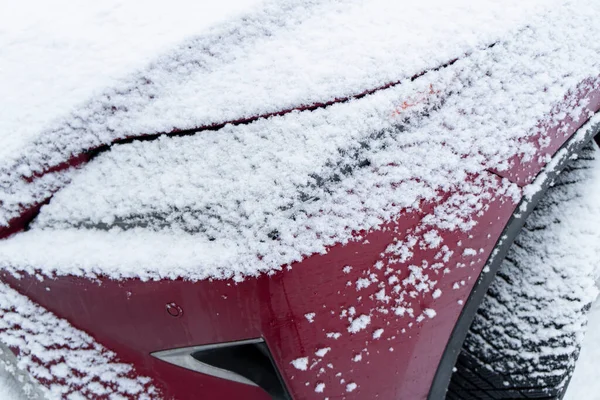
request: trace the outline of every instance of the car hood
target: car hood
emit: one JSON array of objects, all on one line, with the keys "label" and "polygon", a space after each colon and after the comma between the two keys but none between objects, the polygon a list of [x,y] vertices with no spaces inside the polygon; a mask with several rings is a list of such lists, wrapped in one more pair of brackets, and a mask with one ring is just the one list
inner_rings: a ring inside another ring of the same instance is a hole
[{"label": "car hood", "polygon": [[[33,230],[5,241],[4,265],[12,262],[24,242],[44,243],[54,249],[88,238],[89,252],[82,247],[79,256],[99,255],[97,262],[123,263],[119,253],[111,260],[98,246],[106,233],[94,231],[84,238],[78,230],[59,237],[45,229],[114,226],[118,218],[162,215],[153,226],[153,243],[164,243],[167,237],[190,252],[189,266],[212,264],[229,272],[217,276],[232,276],[231,266],[242,266],[247,275],[299,260],[305,255],[325,251],[327,246],[350,240],[353,232],[375,228],[407,208],[433,198],[439,190],[455,190],[469,174],[506,167],[507,160],[519,152],[534,155],[535,147],[518,145],[567,93],[598,70],[591,31],[581,31],[598,9],[584,2],[510,1],[407,2],[349,1],[289,1],[260,3],[240,17],[234,17],[194,35],[187,32],[180,43],[146,58],[146,63],[102,89],[90,88],[88,98],[44,121],[17,129],[17,145],[0,159],[0,224],[4,238],[26,227],[57,190],[62,192]],[[197,239],[198,225],[217,231],[222,220],[235,229],[221,241],[210,235]],[[161,230],[176,210],[185,238]],[[126,247],[133,241],[148,242],[140,232],[125,229]],[[61,250],[52,267],[66,263],[73,253]],[[33,116],[37,110],[15,91],[14,97]],[[82,172],[76,168],[100,152],[105,154]],[[165,263],[173,260],[171,251],[160,253]],[[62,191],[74,178],[79,182],[67,191]],[[107,247],[121,238],[109,235]],[[9,120],[0,130],[18,126]],[[179,276],[170,270],[159,276]],[[39,265],[50,260],[28,260]],[[132,266],[147,262],[133,259]],[[74,59],[73,72],[81,68]],[[46,78],[39,88],[50,84]]]},{"label": "car hood", "polygon": [[[469,0],[453,1],[403,2],[352,0],[223,1],[216,7],[181,0],[168,5],[150,2],[146,7],[120,6],[115,2],[82,6],[78,2],[64,0],[61,9],[28,4],[18,7],[16,11],[33,9],[33,15],[15,21],[14,13],[4,13],[0,42],[3,95],[9,100],[0,111],[1,165],[5,170],[19,166],[18,173],[26,176],[44,171],[80,153],[121,139],[184,130],[199,130],[291,110],[321,106],[386,87],[445,64],[497,41],[525,25],[531,17],[554,3],[538,0],[501,2],[490,0],[475,3]],[[53,23],[57,13],[68,13],[73,17],[60,26]]]}]

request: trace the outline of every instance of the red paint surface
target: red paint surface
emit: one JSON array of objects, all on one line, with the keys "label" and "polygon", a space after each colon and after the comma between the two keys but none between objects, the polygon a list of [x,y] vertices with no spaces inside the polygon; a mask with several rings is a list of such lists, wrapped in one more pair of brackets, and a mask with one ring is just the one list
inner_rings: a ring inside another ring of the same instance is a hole
[{"label": "red paint surface", "polygon": [[[588,79],[580,84],[576,89],[568,94],[563,101],[553,109],[550,115],[555,116],[559,115],[559,109],[576,109],[582,105],[586,105],[577,118],[566,116],[560,119],[558,126],[548,127],[541,123],[537,126],[538,134],[530,136],[527,141],[537,147],[537,154],[530,160],[525,161],[522,156],[515,156],[510,161],[510,168],[505,171],[495,171],[495,173],[507,178],[521,186],[525,186],[533,181],[555,152],[583,125],[589,120],[590,115],[600,111],[600,76]],[[547,143],[539,143],[543,133],[549,139]]]},{"label": "red paint surface", "polygon": [[[465,268],[452,268],[450,273],[432,276],[443,293],[439,299],[418,298],[414,301],[415,314],[426,308],[436,309],[437,317],[417,323],[411,318],[379,313],[376,309],[381,306],[368,296],[378,291],[376,285],[357,292],[354,283],[368,269],[386,279],[373,265],[393,239],[412,232],[424,213],[431,210],[435,204],[424,205],[422,213],[410,213],[381,230],[365,234],[363,240],[333,247],[326,255],[316,255],[292,266],[291,270],[247,280],[237,284],[230,281],[176,281],[142,282],[137,280],[92,282],[84,279],[65,277],[41,282],[31,276],[18,280],[5,275],[3,279],[38,303],[94,336],[100,343],[117,352],[123,361],[133,363],[140,374],[153,377],[164,393],[178,399],[214,398],[231,399],[268,399],[260,389],[197,374],[152,358],[149,353],[170,348],[264,337],[295,399],[315,398],[314,386],[320,382],[327,384],[322,397],[356,399],[425,398],[449,336],[462,308],[458,301],[466,299],[498,237],[513,211],[514,204],[501,197],[488,204],[486,212],[476,218],[478,225],[467,234],[460,232],[441,232],[444,242],[455,251],[448,265],[465,262]],[[371,314],[372,322],[366,330],[353,334],[348,333],[348,319],[339,317],[341,310],[355,305],[357,314]],[[324,347],[333,348],[317,366],[307,371],[296,370],[290,363],[295,358],[307,356],[313,361],[315,351]],[[436,249],[418,250],[411,263],[433,258]],[[165,311],[168,303],[175,303],[183,309],[182,317],[173,318]],[[466,258],[461,254],[466,247],[484,250],[475,257]],[[380,340],[373,340],[372,334],[377,327],[386,329]],[[345,385],[355,381],[359,386],[353,393],[346,393]],[[337,340],[326,337],[325,332],[339,332],[343,335]],[[362,361],[354,362],[352,357],[366,348]],[[408,265],[394,266],[408,276]],[[305,313],[316,313],[313,324],[308,321]],[[464,281],[459,290],[452,289],[454,283]],[[353,267],[350,273],[341,272],[347,264]],[[327,373],[317,373],[322,366]]]},{"label": "red paint surface", "polygon": [[[29,275],[19,279],[4,274],[2,279],[41,305],[92,335],[98,341],[118,354],[122,361],[132,363],[140,374],[152,377],[166,396],[181,399],[268,399],[260,389],[194,373],[152,358],[150,352],[179,347],[264,337],[294,399],[315,398],[314,386],[319,382],[326,383],[325,392],[320,397],[358,399],[421,399],[426,397],[439,361],[462,307],[459,301],[466,299],[514,209],[514,204],[501,197],[486,204],[484,211],[474,217],[478,223],[470,232],[441,231],[444,241],[454,252],[449,264],[466,263],[464,268],[451,268],[449,273],[434,276],[442,293],[441,298],[417,297],[414,302],[416,314],[427,307],[438,311],[435,318],[418,323],[411,319],[377,312],[379,306],[370,296],[378,289],[374,286],[357,293],[353,283],[367,271],[382,275],[372,267],[393,238],[411,233],[421,218],[434,204],[423,206],[422,212],[406,213],[382,230],[364,234],[363,240],[333,247],[327,254],[313,256],[293,265],[291,270],[247,280],[237,284],[230,281],[174,281],[142,282],[137,280],[93,282],[85,279],[66,277],[41,282]],[[523,185],[531,181],[546,162],[542,157],[536,157],[530,161],[515,159],[511,168],[499,174]],[[552,155],[588,117],[583,115],[575,121],[565,120],[565,131],[550,130],[550,143],[540,150],[539,156]],[[353,334],[347,333],[348,322],[339,312],[351,306],[356,306],[357,315],[370,314],[373,320],[366,330]],[[296,358],[307,356],[313,361],[316,350],[324,347],[333,348],[322,361],[307,371],[298,371],[289,362]],[[600,109],[600,95],[596,85],[595,89],[583,88],[574,95],[576,99],[588,99],[590,112]],[[175,319],[165,310],[168,303],[176,303],[184,312]],[[435,250],[420,249],[411,261],[431,259]],[[478,250],[477,257],[467,258],[462,254],[465,247]],[[344,384],[355,381],[359,386],[355,391],[347,394]],[[371,333],[378,328],[386,329],[381,339],[374,340]],[[339,332],[343,335],[337,340],[326,338],[325,332]],[[32,216],[24,215],[12,228],[25,225]],[[362,361],[356,362],[351,359],[365,348]],[[316,312],[314,324],[308,321],[304,314]],[[397,269],[408,275],[408,265],[397,265]],[[354,268],[347,274],[341,271],[348,264]],[[320,367],[325,368],[325,373],[319,374]],[[459,289],[452,288],[458,282]]]}]

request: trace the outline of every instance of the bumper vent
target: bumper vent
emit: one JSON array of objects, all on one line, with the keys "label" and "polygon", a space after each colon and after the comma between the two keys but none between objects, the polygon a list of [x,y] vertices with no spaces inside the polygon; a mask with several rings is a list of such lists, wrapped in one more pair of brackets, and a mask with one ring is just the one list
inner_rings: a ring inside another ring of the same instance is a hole
[{"label": "bumper vent", "polygon": [[252,386],[257,386],[269,393],[273,400],[292,400],[275,365],[269,349],[263,339],[252,339],[241,341],[189,347],[155,352],[150,355],[175,365],[194,371],[219,378]]}]

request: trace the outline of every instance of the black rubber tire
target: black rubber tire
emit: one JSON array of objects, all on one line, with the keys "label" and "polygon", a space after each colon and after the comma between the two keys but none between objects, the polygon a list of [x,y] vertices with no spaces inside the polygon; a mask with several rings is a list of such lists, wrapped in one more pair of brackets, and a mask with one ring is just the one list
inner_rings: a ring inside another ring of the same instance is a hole
[{"label": "black rubber tire", "polygon": [[577,158],[571,161],[555,182],[526,221],[523,229],[517,237],[478,310],[457,360],[446,398],[454,400],[485,399],[558,399],[562,398],[574,369],[587,322],[587,313],[595,296],[593,268],[562,268],[560,261],[550,262],[549,257],[556,256],[555,248],[559,247],[564,230],[560,228],[567,203],[579,196],[589,183],[597,163],[594,159],[599,151],[593,142],[584,147]]}]

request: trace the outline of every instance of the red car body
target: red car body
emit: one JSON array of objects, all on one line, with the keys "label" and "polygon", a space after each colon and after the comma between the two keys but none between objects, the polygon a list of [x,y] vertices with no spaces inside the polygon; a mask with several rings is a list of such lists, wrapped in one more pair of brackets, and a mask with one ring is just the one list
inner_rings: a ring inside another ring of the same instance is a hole
[{"label": "red car body", "polygon": [[[351,305],[347,283],[363,277],[365,271],[372,271],[380,279],[384,279],[383,271],[371,269],[391,242],[393,231],[412,232],[423,216],[415,213],[403,215],[384,229],[364,234],[364,241],[334,246],[326,255],[313,255],[284,273],[250,279],[237,283],[226,280],[187,282],[182,280],[150,282],[135,280],[118,281],[108,280],[95,281],[71,277],[40,281],[33,276],[25,276],[19,279],[5,273],[3,280],[53,313],[72,322],[77,328],[92,333],[97,341],[116,352],[122,361],[133,364],[138,373],[151,377],[166,398],[265,399],[270,398],[262,389],[193,372],[152,357],[149,353],[168,349],[257,338],[264,338],[293,398],[311,398],[319,382],[341,394],[338,398],[426,398],[429,393],[437,368],[466,302],[503,231],[517,207],[501,196],[487,203],[485,212],[477,216],[478,226],[466,236],[451,232],[444,233],[450,242],[463,242],[455,251],[450,262],[465,263],[466,268],[437,276],[439,288],[447,295],[437,303],[419,303],[420,309],[435,308],[438,315],[427,324],[403,324],[402,320],[378,315],[371,324],[396,332],[396,341],[374,340],[370,332],[340,336],[326,362],[314,355],[315,350],[329,346],[324,332],[344,332],[347,328],[346,318],[329,318],[332,313],[338,314]],[[328,368],[327,363],[342,375],[328,374],[315,378],[295,369],[285,356],[289,354],[307,354],[315,368]],[[513,170],[499,174],[521,185],[531,182],[544,165],[536,161],[524,164],[516,163]],[[358,344],[369,343],[370,363],[352,362]],[[600,91],[580,94],[579,98],[590,100],[588,108],[596,113],[600,108]],[[357,313],[377,306],[371,297],[376,290],[366,290],[361,303],[356,305]],[[561,135],[546,151],[551,155],[569,139]],[[364,382],[354,393],[346,393],[346,385],[358,377]],[[579,121],[570,121],[571,135],[587,121],[583,116]],[[326,323],[311,323],[304,315],[315,312],[314,321],[327,317]],[[181,309],[176,317],[168,313],[171,303]],[[418,258],[431,259],[433,250],[425,249]],[[479,249],[475,256],[462,254],[465,248]],[[353,267],[347,274],[342,270],[350,263]],[[431,204],[422,208],[428,211],[435,206]],[[460,285],[458,291],[452,288],[458,281]],[[48,289],[59,296],[48,296]]]},{"label": "red car body", "polygon": [[[326,254],[312,255],[280,272],[236,282],[232,280],[187,281],[183,279],[151,281],[132,279],[117,281],[108,278],[92,279],[64,276],[41,280],[33,274],[24,273],[17,277],[9,272],[2,272],[2,280],[53,314],[68,321],[75,327],[92,335],[97,342],[116,353],[120,361],[133,365],[137,374],[151,378],[162,397],[178,399],[268,399],[269,395],[261,388],[192,371],[154,357],[150,353],[172,349],[263,338],[292,399],[314,399],[316,389],[324,384],[328,399],[412,399],[437,398],[450,376],[453,346],[460,342],[461,332],[471,323],[466,305],[477,308],[477,297],[471,294],[488,279],[484,269],[493,259],[493,251],[503,244],[502,236],[509,231],[520,209],[504,195],[494,193],[484,185],[506,178],[522,187],[532,183],[547,163],[600,108],[600,76],[591,76],[565,101],[572,109],[578,104],[586,105],[577,120],[564,117],[569,132],[541,132],[530,140],[535,144],[542,133],[554,139],[530,160],[511,159],[511,168],[504,171],[485,171],[467,179],[483,182],[484,207],[471,210],[476,226],[469,232],[440,230],[444,243],[455,243],[445,262],[464,266],[447,271],[431,269],[429,279],[435,279],[443,298],[415,296],[411,301],[413,315],[422,315],[427,323],[416,322],[412,319],[392,317],[384,312],[376,312],[382,299],[376,295],[381,289],[378,283],[389,280],[392,274],[384,269],[373,268],[380,260],[390,261],[386,250],[395,240],[426,233],[422,218],[449,200],[456,192],[441,193],[439,203],[421,203],[421,212],[405,211],[378,230],[354,233],[362,239],[330,247]],[[25,228],[38,212],[43,202],[23,211],[1,234],[6,237]],[[50,169],[46,173],[86,163],[94,152],[88,151]],[[355,334],[348,335],[349,322],[363,315],[370,318],[370,329],[357,328]],[[419,248],[412,260],[433,260],[440,257],[436,248]],[[394,275],[399,282],[410,278],[409,263],[398,262]],[[308,357],[306,370],[293,365],[291,355]],[[299,107],[306,112],[348,99],[339,99],[328,103]],[[257,116],[232,123],[245,124],[264,116]],[[365,279],[363,288],[355,289],[355,282]],[[375,334],[374,330],[384,329],[385,335]],[[288,110],[270,114],[281,115],[294,110]],[[354,96],[361,97],[383,88]],[[416,287],[420,282],[407,283]]]}]

